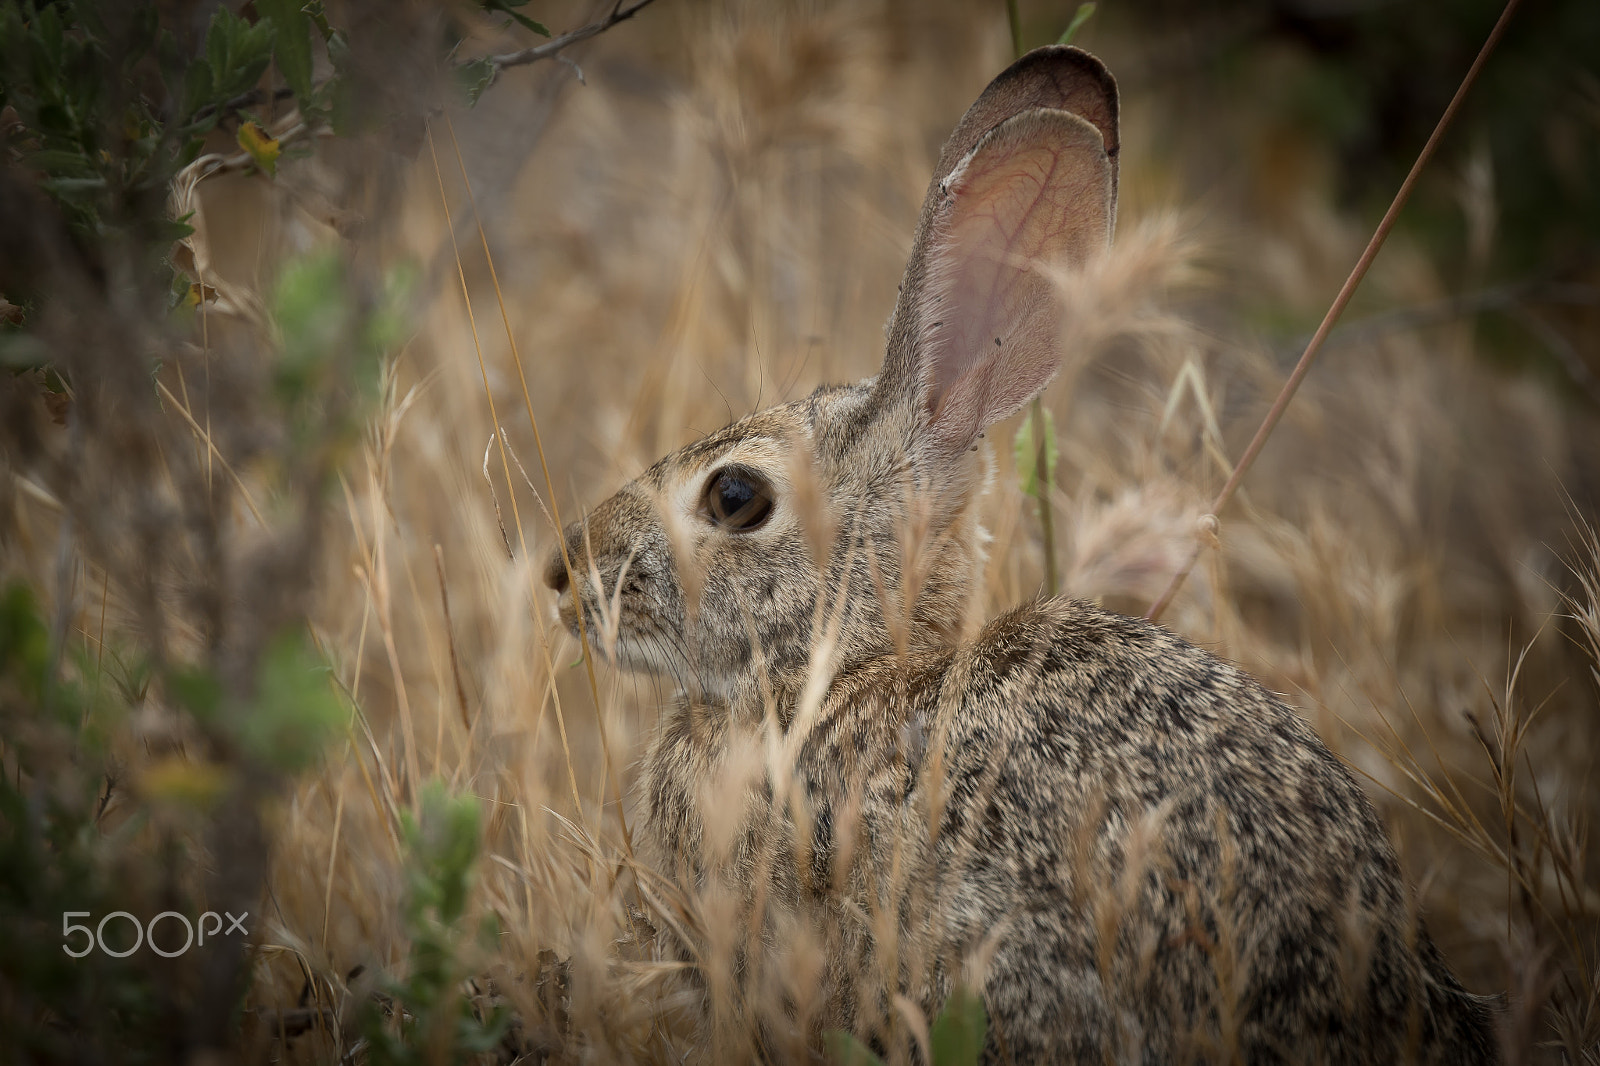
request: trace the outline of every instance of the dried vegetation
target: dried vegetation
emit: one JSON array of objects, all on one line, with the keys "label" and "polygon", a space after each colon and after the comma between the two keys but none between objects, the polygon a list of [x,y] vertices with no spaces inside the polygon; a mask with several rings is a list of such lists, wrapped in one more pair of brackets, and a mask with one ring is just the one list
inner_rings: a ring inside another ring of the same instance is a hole
[{"label": "dried vegetation", "polygon": [[[873,373],[925,178],[941,135],[1009,52],[1003,17],[957,4],[661,4],[578,55],[588,85],[557,64],[508,72],[475,109],[434,119],[380,225],[354,238],[361,254],[422,263],[410,336],[385,368],[364,432],[337,456],[313,539],[282,549],[285,516],[311,507],[263,440],[174,396],[210,366],[217,397],[229,396],[227,330],[249,330],[284,256],[353,237],[306,193],[316,162],[285,163],[276,181],[222,174],[194,190],[209,223],[193,240],[227,299],[208,310],[213,359],[171,362],[157,379],[171,431],[146,464],[169,464],[158,488],[200,538],[239,550],[263,596],[303,583],[311,635],[332,666],[350,725],[317,766],[268,800],[262,829],[271,846],[245,1038],[260,1058],[332,1062],[350,1049],[374,976],[409,966],[404,821],[431,777],[482,805],[482,849],[465,911],[496,918],[498,935],[454,944],[460,971],[520,1019],[505,1043],[535,1061],[694,1061],[694,1009],[677,968],[653,955],[644,919],[721,930],[726,957],[707,961],[713,987],[731,1000],[745,994],[717,980],[746,934],[723,893],[690,896],[630,860],[630,767],[650,735],[661,684],[582,665],[539,578],[557,512],[568,521],[659,455],[756,407]],[[1053,505],[1064,591],[1138,614],[1157,596],[1198,535],[1213,541],[1166,622],[1284,693],[1358,772],[1391,828],[1435,940],[1474,992],[1505,992],[1505,1044],[1511,1062],[1600,1062],[1600,856],[1592,846],[1600,685],[1600,546],[1594,528],[1600,441],[1594,405],[1575,390],[1484,359],[1470,319],[1347,334],[1328,350],[1220,527],[1200,518],[1286,372],[1293,339],[1260,327],[1260,306],[1297,325],[1314,321],[1366,238],[1362,221],[1319,195],[1317,148],[1299,143],[1239,158],[1226,186],[1198,201],[1192,183],[1217,161],[1170,131],[1196,118],[1148,72],[1147,41],[1111,23],[1086,42],[1127,77],[1118,250],[1091,274],[1061,279],[1070,322],[1067,366],[1047,393],[1060,449]],[[5,570],[37,579],[71,634],[91,648],[146,624],[146,605],[186,589],[139,586],[134,541],[65,540],[51,491],[12,455]],[[994,481],[982,504],[991,534],[982,615],[1037,594],[1044,570],[1039,525],[1002,426],[993,438]],[[1447,291],[1428,257],[1400,235],[1368,281],[1367,307],[1428,305]],[[113,492],[115,440],[77,453],[83,493],[107,492],[106,513],[145,513]],[[125,779],[137,783],[157,758],[158,691],[121,745]],[[249,620],[255,587],[229,588],[215,610]],[[720,1030],[718,1062],[753,1053],[752,1035]],[[248,551],[255,543],[303,571],[287,578]],[[920,1023],[908,1018],[893,1056],[903,1062]]]}]

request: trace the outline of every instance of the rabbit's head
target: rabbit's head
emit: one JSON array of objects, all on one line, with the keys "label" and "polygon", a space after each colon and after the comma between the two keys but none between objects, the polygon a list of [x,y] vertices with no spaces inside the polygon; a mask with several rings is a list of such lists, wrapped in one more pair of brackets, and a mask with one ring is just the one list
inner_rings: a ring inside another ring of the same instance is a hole
[{"label": "rabbit's head", "polygon": [[1107,245],[1115,216],[1117,104],[1115,84],[1098,59],[1060,45],[1034,51],[1000,74],[968,111],[944,147],[926,198],[879,375],[852,386],[824,387],[805,399],[756,413],[666,457],[565,531],[565,552],[555,551],[545,574],[574,630],[580,602],[592,644],[623,666],[674,676],[691,693],[731,700],[803,684],[813,659],[826,677],[852,661],[907,648],[949,645],[962,634],[982,553],[972,503],[983,477],[976,444],[986,428],[1018,410],[1056,371],[1059,322],[1041,263],[1082,263]]}]

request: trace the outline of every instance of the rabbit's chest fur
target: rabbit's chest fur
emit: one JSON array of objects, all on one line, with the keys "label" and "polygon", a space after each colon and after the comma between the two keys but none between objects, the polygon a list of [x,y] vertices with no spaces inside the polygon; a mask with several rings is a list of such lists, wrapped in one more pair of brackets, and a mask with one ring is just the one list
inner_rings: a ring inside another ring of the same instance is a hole
[{"label": "rabbit's chest fur", "polygon": [[819,1028],[870,1028],[883,1018],[882,988],[898,986],[935,1013],[957,979],[979,967],[993,1027],[1015,1062],[1101,1057],[1115,1050],[1156,1062],[1189,1048],[1237,1040],[1251,1062],[1316,1037],[1329,1062],[1386,1062],[1413,1032],[1424,1059],[1475,1061],[1488,1053],[1486,1016],[1448,975],[1408,906],[1398,865],[1373,809],[1350,776],[1301,719],[1249,677],[1156,627],[1073,601],[1026,605],[992,622],[977,640],[952,652],[865,663],[836,678],[812,719],[802,713],[781,737],[764,737],[733,709],[679,708],[665,718],[641,771],[645,845],[660,868],[732,902],[708,924],[735,938],[730,955],[743,978],[759,975],[741,931],[758,928],[765,951],[792,952],[809,937],[826,963],[815,1021]]}]

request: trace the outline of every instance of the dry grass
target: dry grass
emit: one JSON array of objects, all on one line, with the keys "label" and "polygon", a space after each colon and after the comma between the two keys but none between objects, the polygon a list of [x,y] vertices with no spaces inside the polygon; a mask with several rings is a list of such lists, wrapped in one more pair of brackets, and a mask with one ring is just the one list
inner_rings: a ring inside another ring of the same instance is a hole
[{"label": "dry grass", "polygon": [[[589,85],[566,87],[536,143],[510,143],[495,133],[560,68],[514,71],[471,113],[435,123],[381,255],[427,264],[415,334],[395,361],[360,451],[344,466],[312,627],[352,708],[349,737],[272,812],[273,873],[252,1004],[315,1002],[347,1010],[367,974],[401,962],[399,817],[431,776],[482,800],[486,832],[473,907],[499,916],[500,944],[471,960],[520,1011],[528,1038],[566,1061],[694,1061],[693,1005],[674,971],[635,937],[634,910],[727,933],[706,971],[720,995],[717,1062],[746,1055],[726,970],[744,932],[718,891],[694,898],[628,860],[629,780],[664,691],[652,681],[582,668],[538,575],[553,544],[552,513],[569,520],[662,453],[757,407],[871,373],[937,141],[1008,53],[1004,15],[948,2],[911,15],[896,5],[664,4],[602,38],[582,60]],[[1600,553],[1590,511],[1600,443],[1592,413],[1476,357],[1470,327],[1453,324],[1332,347],[1306,386],[1166,621],[1286,694],[1365,780],[1392,830],[1434,936],[1471,990],[1510,993],[1505,1036],[1513,1061],[1596,1061],[1600,1030],[1600,855],[1590,849],[1600,680]],[[1241,305],[1271,303],[1304,320],[1329,298],[1367,233],[1308,194],[1261,216],[1225,208],[1179,215],[1190,159],[1162,147],[1161,131],[1185,118],[1180,104],[1133,84],[1126,100],[1119,252],[1094,276],[1065,279],[1074,324],[1069,366],[1048,392],[1062,451],[1054,507],[1066,591],[1141,613],[1186,555],[1204,508],[1282,379],[1286,363],[1250,334]],[[1009,427],[1000,427],[984,514],[992,536],[981,610],[986,616],[1035,594],[1043,571],[1037,519],[1012,470]],[[1375,305],[1433,299],[1444,287],[1423,256],[1398,238],[1368,282]],[[215,270],[243,290],[262,283],[247,226],[213,226]],[[220,182],[206,193],[214,213],[261,211],[319,241],[292,203],[252,204]],[[295,1061],[333,1061],[345,1038],[312,1031],[287,1047]],[[1140,40],[1091,39],[1113,68],[1137,64]],[[802,988],[821,962],[797,948],[790,980]],[[101,598],[83,595],[79,626],[94,633]],[[508,335],[525,368],[528,411]],[[497,278],[478,238],[479,209]]]}]

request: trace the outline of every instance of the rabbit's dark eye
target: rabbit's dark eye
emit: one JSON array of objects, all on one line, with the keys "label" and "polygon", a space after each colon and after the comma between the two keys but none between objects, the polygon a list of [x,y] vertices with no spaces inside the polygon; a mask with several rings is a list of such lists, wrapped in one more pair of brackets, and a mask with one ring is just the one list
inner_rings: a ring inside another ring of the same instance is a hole
[{"label": "rabbit's dark eye", "polygon": [[770,483],[758,474],[744,468],[727,467],[714,474],[706,486],[705,511],[714,523],[728,530],[742,532],[754,530],[763,524],[771,513],[773,502],[773,493]]}]

